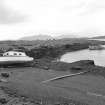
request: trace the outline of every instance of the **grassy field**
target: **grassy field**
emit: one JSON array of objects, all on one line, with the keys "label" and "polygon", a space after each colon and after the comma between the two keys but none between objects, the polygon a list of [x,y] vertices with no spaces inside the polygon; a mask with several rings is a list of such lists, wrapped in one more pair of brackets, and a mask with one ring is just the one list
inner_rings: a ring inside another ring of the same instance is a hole
[{"label": "grassy field", "polygon": [[80,75],[59,80],[51,82],[45,83],[41,83],[44,81],[58,76],[70,74],[69,70],[65,72],[61,71],[54,71],[52,70],[46,71],[42,69],[34,68],[17,68],[19,69],[14,68],[11,69],[5,69],[5,71],[7,71],[11,73],[11,75],[9,79],[8,78],[8,83],[5,83],[1,84],[6,93],[18,96],[22,96],[30,98],[32,100],[42,100],[42,102],[46,105],[54,105],[58,102],[60,103],[64,102],[68,103],[72,102],[76,104],[73,105],[104,105],[105,103],[105,79],[103,76],[99,75],[94,75],[88,74]]}]

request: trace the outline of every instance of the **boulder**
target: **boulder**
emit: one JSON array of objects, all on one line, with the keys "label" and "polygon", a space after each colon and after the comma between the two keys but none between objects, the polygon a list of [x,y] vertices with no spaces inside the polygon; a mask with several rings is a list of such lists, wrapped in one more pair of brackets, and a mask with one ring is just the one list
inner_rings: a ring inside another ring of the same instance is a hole
[{"label": "boulder", "polygon": [[0,74],[2,75],[0,76],[7,78],[11,75],[10,74],[6,72],[4,72]]}]

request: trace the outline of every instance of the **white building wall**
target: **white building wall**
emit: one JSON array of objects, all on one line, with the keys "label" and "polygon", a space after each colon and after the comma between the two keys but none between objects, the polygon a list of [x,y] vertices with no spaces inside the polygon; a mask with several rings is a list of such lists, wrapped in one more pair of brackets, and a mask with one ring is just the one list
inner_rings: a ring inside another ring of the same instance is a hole
[{"label": "white building wall", "polygon": [[2,55],[5,56],[26,56],[26,54],[22,52],[10,51],[6,52]]}]

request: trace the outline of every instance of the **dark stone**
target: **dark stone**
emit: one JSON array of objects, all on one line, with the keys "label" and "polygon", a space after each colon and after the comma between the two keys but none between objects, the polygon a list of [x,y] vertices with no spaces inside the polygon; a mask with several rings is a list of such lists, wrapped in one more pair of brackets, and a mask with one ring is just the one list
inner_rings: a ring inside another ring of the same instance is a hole
[{"label": "dark stone", "polygon": [[49,70],[49,67],[45,66],[42,68],[45,70]]},{"label": "dark stone", "polygon": [[1,76],[7,78],[11,75],[8,73],[1,73]]},{"label": "dark stone", "polygon": [[71,67],[72,70],[82,70],[82,67],[81,67],[75,66],[77,67]]},{"label": "dark stone", "polygon": [[93,60],[87,60],[82,62],[84,63],[82,64],[91,65],[95,65]]},{"label": "dark stone", "polygon": [[0,103],[2,104],[6,104],[7,102],[6,98],[0,98]]}]

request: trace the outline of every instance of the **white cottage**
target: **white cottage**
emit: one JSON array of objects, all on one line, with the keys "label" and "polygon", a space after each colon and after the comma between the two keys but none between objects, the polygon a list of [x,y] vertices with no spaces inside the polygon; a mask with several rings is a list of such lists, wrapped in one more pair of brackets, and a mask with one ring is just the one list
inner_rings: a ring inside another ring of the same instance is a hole
[{"label": "white cottage", "polygon": [[6,52],[2,55],[5,56],[11,56],[18,57],[16,56],[20,57],[24,56],[22,57],[27,56],[24,52],[13,51],[9,51],[7,52]]},{"label": "white cottage", "polygon": [[4,55],[0,57],[0,65],[9,64],[15,64],[20,63],[18,64],[26,63],[30,62],[34,60],[32,57],[27,56],[24,52],[13,51],[9,51],[7,52],[6,52],[3,54]]}]

